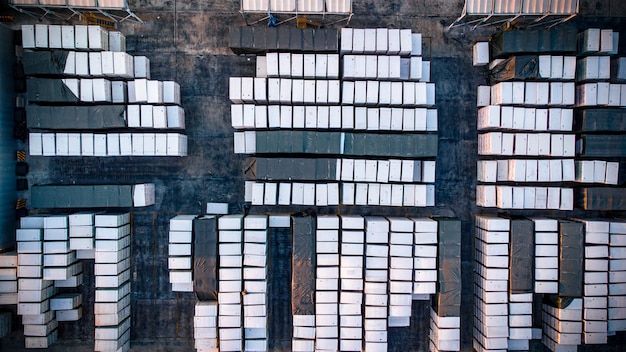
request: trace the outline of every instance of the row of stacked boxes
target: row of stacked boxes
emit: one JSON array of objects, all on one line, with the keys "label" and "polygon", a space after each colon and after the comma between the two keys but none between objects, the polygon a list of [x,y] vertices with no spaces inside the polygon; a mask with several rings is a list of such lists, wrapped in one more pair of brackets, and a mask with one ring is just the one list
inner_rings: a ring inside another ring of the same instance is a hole
[{"label": "row of stacked boxes", "polygon": [[[257,58],[256,77],[230,77],[231,118],[233,127],[238,130],[234,134],[234,153],[252,154],[271,153],[311,153],[320,154],[412,158],[406,162],[420,162],[429,170],[423,179],[421,174],[418,182],[434,183],[433,161],[420,158],[436,158],[436,135],[429,133],[437,131],[437,110],[414,107],[435,105],[435,85],[429,82],[431,65],[421,57],[422,36],[405,30],[369,29],[365,30],[347,28],[342,31],[342,54],[311,54],[270,52]],[[246,200],[256,205],[285,205],[290,204],[313,205],[364,204],[379,205],[434,206],[434,185],[403,185],[361,184],[316,184],[246,182]],[[398,135],[321,132],[325,129],[347,129],[379,131],[427,132],[423,134]],[[366,32],[369,38],[373,34],[374,50],[359,48]],[[382,150],[392,136],[398,144],[404,150]],[[296,131],[257,131],[258,129],[315,129],[320,132]],[[346,164],[342,173],[346,175],[360,173],[360,169]],[[380,171],[381,179],[392,179],[393,175],[383,167]],[[357,105],[398,106],[393,108],[379,107],[364,107]],[[296,180],[292,174],[284,180]],[[357,72],[349,73],[360,63]],[[359,55],[365,52],[380,55]],[[343,197],[338,196],[341,185]]]},{"label": "row of stacked boxes", "polygon": [[[460,230],[458,222],[442,219],[438,222],[430,219],[366,217],[352,215],[330,216],[292,217],[294,255],[292,291],[293,331],[293,349],[298,351],[331,350],[359,351],[364,350],[387,351],[387,327],[410,327],[411,306],[412,300],[429,300],[434,293],[431,329],[431,350],[460,350],[460,282],[458,278],[460,263]],[[315,277],[305,270],[306,257],[315,258]],[[442,253],[437,253],[440,246]]]},{"label": "row of stacked boxes", "polygon": [[[26,48],[55,48],[84,50],[78,30],[88,29],[90,43],[92,32],[97,44],[89,46],[91,52],[75,51],[26,51],[21,56],[26,76],[29,103],[26,107],[27,124],[30,129],[57,130],[96,130],[122,128],[161,128],[185,129],[184,110],[179,106],[181,102],[180,87],[177,82],[150,80],[149,60],[144,57],[134,57],[125,53],[125,37],[119,32],[109,32],[97,26],[56,26],[36,25],[32,32],[56,31],[58,27],[75,41],[73,46],[67,45],[46,45],[29,46],[31,26],[24,26],[22,31],[23,41],[27,43]],[[41,133],[35,132],[30,134],[31,155],[54,156],[58,155],[103,156],[131,155],[136,156],[187,156],[187,136],[178,133],[169,135],[157,133],[125,133],[93,134]],[[105,102],[119,105],[96,105]],[[77,31],[70,36],[70,29]]]}]

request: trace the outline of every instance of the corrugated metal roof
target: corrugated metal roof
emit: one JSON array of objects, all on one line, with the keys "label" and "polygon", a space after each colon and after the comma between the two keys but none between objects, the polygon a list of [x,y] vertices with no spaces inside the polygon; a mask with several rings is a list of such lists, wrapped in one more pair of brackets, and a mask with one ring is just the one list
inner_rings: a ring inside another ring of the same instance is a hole
[{"label": "corrugated metal roof", "polygon": [[242,9],[245,11],[267,11],[269,8],[269,0],[242,0]]},{"label": "corrugated metal roof", "polygon": [[299,12],[323,12],[324,10],[324,0],[298,0],[298,5],[297,7]]},{"label": "corrugated metal roof", "polygon": [[328,13],[332,13],[345,14],[350,13],[352,10],[351,3],[353,2],[350,0],[326,0],[326,10]]},{"label": "corrugated metal roof", "polygon": [[296,0],[271,0],[271,8],[270,6],[271,11],[282,12],[294,12],[296,9]]},{"label": "corrugated metal roof", "polygon": [[578,6],[579,0],[552,0],[550,11],[553,14],[572,14],[577,13]]},{"label": "corrugated metal roof", "polygon": [[493,0],[466,0],[466,10],[467,14],[489,14],[492,12],[493,4]]},{"label": "corrugated metal roof", "polygon": [[512,14],[519,13],[521,7],[520,4],[521,0],[494,0],[494,14]]},{"label": "corrugated metal roof", "polygon": [[523,9],[523,14],[543,14],[549,11],[550,4],[550,0],[524,0]]}]

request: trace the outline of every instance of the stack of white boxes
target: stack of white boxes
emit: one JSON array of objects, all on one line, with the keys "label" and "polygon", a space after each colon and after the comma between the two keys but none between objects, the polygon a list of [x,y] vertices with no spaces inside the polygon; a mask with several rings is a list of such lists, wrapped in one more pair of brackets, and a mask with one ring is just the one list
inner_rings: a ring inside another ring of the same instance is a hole
[{"label": "stack of white boxes", "polygon": [[193,237],[192,238],[193,220],[197,215],[179,215],[170,219],[169,244],[169,250],[168,265],[170,282],[172,287],[172,291],[179,292],[193,292],[192,267],[192,247]]},{"label": "stack of white boxes", "polygon": [[427,218],[414,218],[414,258],[414,273],[413,298],[417,300],[429,300],[431,295],[436,293],[437,283],[437,258],[438,248],[437,221]]},{"label": "stack of white boxes", "polygon": [[581,344],[582,328],[582,317],[583,305],[582,298],[575,298],[565,307],[561,308],[553,307],[547,304],[542,304],[542,318],[543,322],[542,331],[542,343],[554,352],[573,352],[577,351],[577,346]]},{"label": "stack of white boxes", "polygon": [[[339,242],[339,218],[335,215],[317,216],[316,232],[315,236],[316,242],[316,279],[315,302],[315,350],[339,350],[339,345],[339,287],[340,279],[359,279],[358,271],[363,269],[342,266],[340,271]],[[348,312],[347,305],[344,312]]]},{"label": "stack of white boxes", "polygon": [[460,317],[440,317],[431,306],[430,308],[429,350],[432,352],[445,351],[460,351]]},{"label": "stack of white boxes", "polygon": [[1,304],[17,304],[18,302],[17,294],[18,286],[17,277],[18,255],[15,251],[0,253],[0,300]]},{"label": "stack of white boxes", "polygon": [[[332,129],[370,131],[438,132],[437,110],[431,107],[435,104],[435,84],[430,82],[430,62],[422,59],[422,36],[407,29],[361,29],[343,28],[341,35],[341,55],[328,54],[272,53],[257,58],[257,77],[230,77],[231,125],[237,130],[234,134],[234,153],[254,154],[256,150],[256,129],[314,129],[324,131]],[[346,163],[339,167],[337,180],[345,181],[340,184],[275,183],[251,182],[246,186],[246,200],[254,205],[334,205],[435,206],[435,160],[395,160],[407,170],[400,173],[400,165],[391,164],[389,160],[367,160],[374,177],[360,180],[370,183],[347,183],[367,174],[358,169],[357,160],[350,169]],[[340,78],[340,65],[344,71]],[[338,188],[342,188],[341,200]]]},{"label": "stack of white boxes", "polygon": [[503,350],[508,349],[509,325],[508,304],[509,254],[508,246],[510,233],[510,220],[493,216],[476,216],[476,236],[475,241],[476,245],[475,258],[475,296],[474,333],[473,346],[476,351]]},{"label": "stack of white boxes", "polygon": [[[243,287],[245,294],[243,298],[244,346],[246,351],[267,351],[268,347],[267,299],[267,286],[268,220],[268,215],[249,215],[244,218]],[[241,258],[232,258],[241,262]]]},{"label": "stack of white boxes", "polygon": [[[486,132],[478,134],[478,156],[497,156],[500,160],[478,160],[478,180],[483,183],[516,182],[528,183],[574,181],[575,135],[566,133],[573,130],[573,109],[575,93],[574,81],[576,68],[576,58],[572,57],[541,55],[539,59],[539,76],[549,82],[534,82],[512,81],[501,82],[489,87],[478,87],[478,129]],[[484,184],[477,186],[476,204],[481,207],[493,207],[503,209],[540,209],[573,210],[573,190],[569,188],[508,186]],[[528,156],[533,158],[522,160],[502,158],[507,156]],[[494,129],[516,130],[515,133],[494,132]],[[573,159],[555,159],[564,157]]]},{"label": "stack of white boxes", "polygon": [[624,89],[623,85],[609,83],[611,76],[611,60],[610,55],[616,55],[618,51],[619,37],[619,32],[614,32],[610,29],[604,29],[590,28],[579,34],[579,55],[576,79],[580,83],[577,87],[577,106],[583,107],[590,106],[613,106],[617,107],[626,105],[626,95],[621,91]]},{"label": "stack of white boxes", "polygon": [[406,218],[396,218],[390,217],[388,219],[390,227],[389,242],[389,254],[390,258],[389,273],[389,306],[388,323],[389,327],[409,327],[410,321],[413,289],[414,251],[413,241],[414,239],[414,224],[413,220]]},{"label": "stack of white boxes", "polygon": [[365,315],[364,324],[365,350],[372,351],[387,351],[387,339],[389,292],[387,285],[389,281],[389,268],[388,264],[389,258],[389,222],[384,217],[365,217],[365,241],[366,245],[365,252]]},{"label": "stack of white boxes", "polygon": [[50,299],[50,310],[55,311],[56,321],[75,321],[79,320],[82,316],[82,306],[83,298],[82,293],[68,293],[64,294],[59,294]]},{"label": "stack of white boxes", "polygon": [[119,214],[99,214],[95,216],[95,295],[94,312],[96,316],[95,321],[95,351],[105,352],[110,351],[128,351],[130,347],[130,294],[131,290],[130,283],[130,213],[121,213]]},{"label": "stack of white boxes", "polygon": [[509,329],[508,350],[515,350],[524,351],[529,350],[529,342],[532,338],[532,315],[533,293],[509,293],[509,301],[508,305],[509,317]]},{"label": "stack of white boxes", "polygon": [[535,287],[534,292],[540,294],[554,294],[558,293],[558,255],[559,251],[558,228],[558,221],[553,219],[541,218],[533,218],[535,229]]},{"label": "stack of white boxes", "polygon": [[44,280],[67,280],[77,275],[82,272],[82,263],[77,261],[76,252],[70,249],[68,229],[68,216],[49,216],[44,218],[44,239],[43,250],[44,254],[43,271],[43,276]]},{"label": "stack of white boxes", "polygon": [[194,313],[194,346],[196,350],[200,352],[207,351],[215,351],[218,349],[217,332],[217,301],[198,301],[195,306]]},{"label": "stack of white boxes", "polygon": [[93,259],[95,254],[95,226],[94,221],[95,213],[82,212],[69,215],[68,219],[69,221],[69,234],[70,250],[76,251],[76,255],[77,259]]},{"label": "stack of white boxes", "polygon": [[622,222],[611,222],[609,232],[610,232],[609,249],[609,278],[608,301],[608,334],[613,335],[618,331],[626,331],[626,290],[625,286],[626,278],[626,223]]},{"label": "stack of white boxes", "polygon": [[609,279],[608,275],[609,267],[609,237],[610,223],[605,221],[583,220],[579,220],[584,224],[585,236],[585,242],[583,308],[583,343],[588,344],[607,344],[608,319],[608,287]]},{"label": "stack of white boxes", "polygon": [[315,319],[315,315],[293,315],[293,328],[292,351],[297,352],[309,352],[315,350],[315,338],[316,334]]},{"label": "stack of white boxes", "polygon": [[364,267],[364,243],[365,235],[364,230],[365,226],[363,217],[356,215],[341,215],[341,255],[339,259],[340,271],[339,333],[339,349],[343,351],[361,351],[363,347],[363,312],[362,307],[365,302],[364,293],[364,281],[363,277]]},{"label": "stack of white boxes", "polygon": [[[219,246],[218,253],[220,266],[218,272],[218,332],[220,351],[242,351],[243,347],[242,296],[242,254],[242,233],[244,229],[244,221],[241,215],[227,215],[219,218],[218,222],[219,234]],[[233,235],[229,237],[225,232]]]},{"label": "stack of white boxes", "polygon": [[[90,78],[63,78],[63,83],[83,102],[98,102],[118,104],[137,103],[143,105],[128,105],[125,113],[128,128],[185,129],[184,111],[180,105],[180,85],[173,81],[162,81],[150,80],[150,60],[143,56],[132,56],[126,53],[125,36],[115,31],[110,32],[99,26],[89,26],[23,25],[22,30],[23,49],[41,49],[45,48],[69,50],[62,76],[67,77],[92,77]],[[177,133],[172,134],[154,133],[114,133],[94,135],[90,133],[43,133],[35,132],[30,134],[29,155],[58,156],[187,156],[187,136]]]},{"label": "stack of white boxes", "polygon": [[609,162],[602,160],[581,160],[576,162],[576,181],[583,183],[595,183],[615,185],[618,185],[619,169],[619,162]]},{"label": "stack of white boxes", "polygon": [[55,292],[53,281],[43,280],[43,239],[44,217],[23,217],[20,221],[20,228],[16,232],[18,259],[18,309],[17,313],[22,316],[22,321],[24,325],[25,343],[26,348],[46,348],[57,340],[57,322],[53,312],[49,308],[49,299]]}]

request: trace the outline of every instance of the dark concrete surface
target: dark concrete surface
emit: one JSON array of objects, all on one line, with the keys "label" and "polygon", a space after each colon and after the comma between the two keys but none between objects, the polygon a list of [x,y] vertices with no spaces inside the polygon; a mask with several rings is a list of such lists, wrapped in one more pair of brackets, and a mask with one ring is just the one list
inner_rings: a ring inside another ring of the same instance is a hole
[{"label": "dark concrete surface", "polygon": [[[157,187],[156,204],[133,213],[132,261],[132,351],[193,351],[193,309],[195,298],[192,293],[175,293],[170,290],[167,272],[167,221],[177,213],[201,213],[208,201],[229,202],[231,212],[243,212],[243,156],[233,154],[233,139],[229,121],[228,76],[253,76],[255,58],[233,55],[228,48],[228,26],[246,24],[238,12],[239,0],[189,0],[130,0],[131,8],[147,23],[143,25],[124,22],[118,27],[127,37],[128,53],[150,57],[152,77],[161,80],[173,79],[180,83],[189,141],[189,156],[184,158],[127,157],[105,158],[30,158],[30,183],[101,183],[154,182]],[[463,350],[471,350],[473,214],[481,211],[475,205],[476,147],[476,85],[487,83],[484,71],[471,65],[471,47],[477,40],[487,38],[496,28],[488,27],[473,31],[464,26],[446,33],[445,29],[461,12],[464,0],[354,0],[351,27],[382,27],[409,28],[424,35],[425,56],[432,58],[432,80],[436,82],[439,117],[439,150],[436,180],[436,207],[427,209],[364,207],[310,208],[322,212],[419,216],[432,215],[455,216],[461,218],[463,231],[462,252],[463,285],[462,328]],[[290,303],[291,249],[289,232],[273,228],[270,232],[270,263],[268,313],[270,320],[270,350],[289,351],[291,330]],[[59,324],[59,342],[49,351],[93,351],[93,261],[85,261],[85,284],[79,289],[85,294],[84,317],[79,322]],[[428,303],[414,302],[410,328],[389,329],[389,351],[425,351],[428,347]],[[570,24],[581,28],[595,25],[623,30],[626,4],[623,0],[581,0],[581,16]],[[2,348],[7,351],[23,351],[23,337],[18,329],[2,340]],[[15,15],[14,29],[23,23],[36,23],[34,19],[8,10],[5,1],[0,6],[0,14]],[[623,347],[621,336],[614,339],[612,346],[594,347],[596,351],[618,351]],[[308,210],[300,207],[289,208],[253,207],[251,212]],[[555,213],[543,211],[531,214],[577,216],[581,212]],[[532,350],[542,350],[541,344],[535,344]],[[43,22],[60,23],[46,17]],[[517,211],[512,213],[519,215],[530,213]]]}]

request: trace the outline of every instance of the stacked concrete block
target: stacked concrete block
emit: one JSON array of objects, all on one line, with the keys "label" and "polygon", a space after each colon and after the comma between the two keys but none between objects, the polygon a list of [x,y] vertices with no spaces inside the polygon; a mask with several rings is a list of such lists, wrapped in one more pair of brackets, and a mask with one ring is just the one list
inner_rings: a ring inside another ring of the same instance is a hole
[{"label": "stacked concrete block", "polygon": [[389,221],[382,217],[365,217],[365,286],[365,307],[364,326],[365,350],[386,350],[388,341],[387,336],[387,330],[389,313],[388,309],[389,301],[389,294],[391,287],[388,288],[389,276],[389,234],[390,227]]},{"label": "stacked concrete block", "polygon": [[79,320],[82,316],[82,308],[83,298],[82,293],[67,293],[65,294],[58,294],[50,299],[50,310],[55,312],[56,320],[59,321],[75,321]]},{"label": "stacked concrete block", "polygon": [[[218,250],[220,266],[218,272],[218,333],[220,350],[227,351],[238,351],[243,350],[244,333],[243,329],[242,312],[243,304],[242,300],[243,276],[243,264],[242,233],[244,229],[244,221],[242,216],[225,216],[220,218],[219,250]],[[229,240],[222,232],[222,228],[228,228],[228,231],[232,231],[234,235]],[[220,226],[228,221],[231,226]],[[259,294],[250,294],[254,296]],[[247,293],[244,297],[248,297]]]},{"label": "stacked concrete block", "polygon": [[558,294],[558,251],[559,247],[558,236],[558,221],[553,219],[543,218],[533,218],[535,235],[534,236],[535,250],[534,254],[535,262],[535,287],[534,292],[541,294]]},{"label": "stacked concrete block", "polygon": [[[609,291],[609,239],[610,223],[605,221],[585,220],[579,220],[583,223],[585,230],[584,287],[583,296],[583,321],[582,342],[585,344],[607,344],[608,320],[608,302],[607,295]],[[617,277],[613,277],[618,281]]]},{"label": "stacked concrete block", "polygon": [[0,301],[3,304],[18,304],[18,283],[17,278],[18,256],[17,252],[11,251],[0,254]]},{"label": "stacked concrete block", "polygon": [[508,302],[509,254],[508,248],[510,232],[510,220],[492,216],[476,216],[476,241],[475,262],[476,270],[474,275],[475,281],[475,295],[474,334],[473,343],[474,349],[478,351],[503,350],[508,348],[509,327]]},{"label": "stacked concrete block", "polygon": [[339,311],[339,349],[343,351],[361,351],[364,345],[363,322],[363,305],[368,303],[364,293],[364,255],[365,225],[363,217],[356,215],[340,215],[341,239],[341,255],[339,259],[340,274]]},{"label": "stacked concrete block", "polygon": [[414,221],[407,218],[395,218],[388,218],[390,228],[389,239],[389,254],[390,258],[389,273],[389,300],[388,325],[391,327],[408,327],[410,323],[414,275]]},{"label": "stacked concrete block", "polygon": [[557,300],[557,307],[546,304],[542,304],[542,316],[543,324],[542,329],[543,333],[541,342],[553,352],[560,351],[566,352],[571,351],[577,351],[577,346],[581,344],[583,303],[581,298],[575,298],[570,301],[561,299]]},{"label": "stacked concrete block", "polygon": [[192,246],[193,238],[192,234],[193,226],[193,219],[197,218],[195,215],[178,215],[170,220],[169,243],[169,252],[168,265],[170,280],[172,287],[172,291],[187,292],[193,292],[192,265]]},{"label": "stacked concrete block", "polygon": [[56,291],[52,281],[43,279],[43,268],[44,260],[43,251],[44,241],[43,243],[45,221],[45,217],[25,217],[20,220],[20,229],[16,230],[16,234],[18,258],[17,276],[18,280],[18,315],[22,315],[22,322],[24,326],[25,348],[46,348],[55,342],[57,338],[57,328],[58,323],[54,316],[54,312],[50,310],[50,298]]},{"label": "stacked concrete block", "polygon": [[610,232],[609,247],[609,268],[608,313],[608,331],[612,336],[616,331],[626,331],[626,294],[624,290],[625,283],[624,274],[626,271],[625,258],[626,260],[626,224],[622,222],[617,221],[610,223],[609,234]]},{"label": "stacked concrete block", "polygon": [[199,352],[206,352],[218,350],[217,329],[217,302],[213,301],[198,301],[195,306],[194,313],[194,347]]},{"label": "stacked concrete block", "polygon": [[130,213],[121,213],[119,214],[97,214],[94,219],[95,227],[95,293],[96,297],[94,306],[95,320],[95,351],[128,351],[130,347],[130,294],[131,290],[130,281]]},{"label": "stacked concrete block", "polygon": [[[244,345],[246,351],[267,351],[268,347],[267,298],[267,285],[268,223],[268,216],[262,215],[247,215],[244,220],[243,265],[243,289],[245,293],[243,297],[243,311]],[[241,258],[231,258],[241,262]]]},{"label": "stacked concrete block", "polygon": [[75,252],[70,249],[68,224],[68,216],[50,216],[44,218],[44,239],[43,250],[44,254],[43,271],[43,276],[44,280],[66,280],[82,272],[82,263],[78,262]]},{"label": "stacked concrete block", "polygon": [[414,262],[413,267],[415,271],[413,277],[413,292],[414,298],[425,299],[429,299],[431,295],[436,293],[437,285],[437,257],[438,251],[437,222],[428,218],[413,218],[414,226],[414,236],[413,241],[414,247],[413,260]]},{"label": "stacked concrete block", "polygon": [[315,315],[293,315],[293,328],[292,351],[304,352],[315,351],[316,322]]},{"label": "stacked concrete block", "polygon": [[[316,226],[316,281],[315,304],[315,350],[338,350],[340,333],[339,329],[340,289],[339,285],[340,279],[357,279],[362,278],[362,268],[340,267],[339,234],[339,218],[335,215],[318,216]],[[349,312],[346,307],[344,312]]]},{"label": "stacked concrete block", "polygon": [[77,259],[93,259],[95,252],[95,225],[94,220],[95,214],[93,213],[82,212],[69,215],[68,217],[70,250],[76,251],[76,255]]}]

